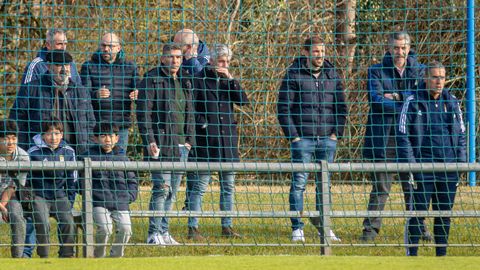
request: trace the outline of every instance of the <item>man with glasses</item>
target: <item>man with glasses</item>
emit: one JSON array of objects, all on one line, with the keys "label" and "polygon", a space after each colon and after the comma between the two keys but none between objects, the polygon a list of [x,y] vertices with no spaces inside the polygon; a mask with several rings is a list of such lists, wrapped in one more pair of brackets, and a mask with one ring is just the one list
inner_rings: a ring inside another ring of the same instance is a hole
[{"label": "man with glasses", "polygon": [[127,151],[129,128],[131,125],[131,109],[134,101],[137,99],[138,93],[136,86],[138,78],[138,72],[135,63],[125,60],[125,53],[122,47],[120,39],[115,33],[106,33],[101,39],[98,50],[92,55],[91,60],[84,63],[81,69],[81,76],[83,85],[88,89],[92,98],[92,104],[96,118],[98,122],[114,124],[119,127],[119,140],[117,144],[120,154],[125,155]]}]

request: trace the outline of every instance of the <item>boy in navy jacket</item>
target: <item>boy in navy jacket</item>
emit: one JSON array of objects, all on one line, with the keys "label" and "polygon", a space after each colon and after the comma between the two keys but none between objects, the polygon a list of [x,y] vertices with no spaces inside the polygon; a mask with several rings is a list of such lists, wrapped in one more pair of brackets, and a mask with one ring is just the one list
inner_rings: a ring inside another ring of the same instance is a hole
[{"label": "boy in navy jacket", "polygon": [[[65,244],[75,244],[75,227],[73,217],[71,211],[76,192],[76,183],[77,171],[58,170],[54,171],[45,170],[43,171],[32,171],[30,182],[34,195],[33,206],[33,221],[34,221],[38,245],[37,252],[40,257],[45,258],[49,257],[50,229],[49,218],[52,214],[58,222],[59,231],[58,229],[60,244],[59,257],[74,257],[74,249],[72,245],[65,246]],[[63,125],[61,121],[56,119],[42,123],[42,134],[34,135],[35,146],[31,147],[28,152],[32,161],[75,161],[75,151],[63,139]]]},{"label": "boy in navy jacket", "polygon": [[[110,257],[123,257],[125,245],[128,242],[132,234],[131,221],[129,211],[129,204],[136,200],[138,188],[136,175],[132,172],[106,170],[104,171],[93,171],[92,178],[93,200],[93,216],[96,227],[96,245],[94,251],[94,256],[100,258],[106,256],[106,245],[110,236],[113,232],[113,225],[115,222],[116,230],[114,242],[110,252]],[[89,157],[94,161],[130,161],[127,157],[121,153],[120,148],[116,146],[119,139],[119,128],[115,124],[105,123],[99,123],[94,129],[95,139],[98,145],[92,146],[81,158]]]}]

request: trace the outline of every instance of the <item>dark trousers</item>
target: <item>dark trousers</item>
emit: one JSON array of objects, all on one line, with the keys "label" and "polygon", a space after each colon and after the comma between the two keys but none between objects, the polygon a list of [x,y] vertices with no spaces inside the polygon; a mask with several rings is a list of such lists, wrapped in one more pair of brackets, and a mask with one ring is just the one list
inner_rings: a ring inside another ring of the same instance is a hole
[{"label": "dark trousers", "polygon": [[[370,211],[383,211],[386,203],[388,199],[394,178],[395,174],[391,173],[380,172],[376,172],[371,174],[372,180],[372,188],[367,209]],[[408,182],[408,173],[401,173],[399,177],[402,188],[404,195],[405,205],[405,209],[407,210],[411,209],[410,204],[412,191],[411,186]],[[382,224],[382,217],[366,217],[363,222],[364,230],[369,231],[376,230],[374,231],[379,232]]]},{"label": "dark trousers", "polygon": [[[422,181],[417,181],[417,187],[413,193],[413,205],[412,209],[416,211],[425,211],[429,209],[430,201],[432,204],[432,209],[449,211],[453,208],[457,187],[458,177],[436,177],[432,174],[423,174]],[[447,252],[446,244],[447,246],[450,227],[450,217],[434,217],[434,237],[436,245],[444,245],[436,247],[436,256],[445,256]],[[408,244],[414,245],[418,245],[422,232],[422,225],[425,218],[423,217],[412,217],[407,221],[408,237]],[[407,251],[409,256],[416,256],[418,252],[418,246],[409,246]]]}]

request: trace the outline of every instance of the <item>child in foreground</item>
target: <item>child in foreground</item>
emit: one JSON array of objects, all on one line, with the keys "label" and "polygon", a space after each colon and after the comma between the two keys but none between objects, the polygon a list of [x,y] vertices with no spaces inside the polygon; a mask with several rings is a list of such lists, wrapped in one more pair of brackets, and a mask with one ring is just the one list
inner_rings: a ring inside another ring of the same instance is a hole
[{"label": "child in foreground", "polygon": [[[127,244],[132,234],[132,229],[129,211],[129,204],[136,200],[138,187],[135,173],[122,171],[105,170],[105,171],[92,171],[93,217],[96,227],[96,245],[94,251],[94,257],[99,258],[106,257],[106,246],[110,236],[113,232],[113,226],[115,223],[116,229],[115,238],[110,253],[110,257],[122,257],[124,254],[125,244]],[[82,159],[89,157],[93,161],[130,161],[127,157],[119,152],[119,148],[116,145],[119,139],[118,134],[119,129],[115,124],[99,123],[94,130],[96,145],[90,148],[86,154],[82,155]]]}]

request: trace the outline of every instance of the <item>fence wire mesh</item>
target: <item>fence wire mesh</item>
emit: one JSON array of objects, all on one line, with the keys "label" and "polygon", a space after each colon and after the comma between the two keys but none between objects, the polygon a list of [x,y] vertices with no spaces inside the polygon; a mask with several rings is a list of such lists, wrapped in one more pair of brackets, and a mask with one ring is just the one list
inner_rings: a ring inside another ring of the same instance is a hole
[{"label": "fence wire mesh", "polygon": [[[195,1],[55,1],[2,1],[1,30],[0,164],[1,212],[0,257],[54,256],[68,257],[81,254],[79,247],[88,248],[87,255],[99,257],[234,254],[295,254],[402,255],[446,255],[446,246],[450,255],[476,255],[479,248],[478,187],[468,185],[465,172],[478,170],[475,164],[465,167],[469,155],[476,161],[475,150],[466,146],[479,130],[465,129],[478,116],[467,105],[467,45],[475,42],[466,38],[472,31],[476,41],[480,35],[467,25],[467,1],[451,0],[439,3],[423,0],[387,1],[373,0],[351,1]],[[479,84],[478,65],[473,78]]]}]

